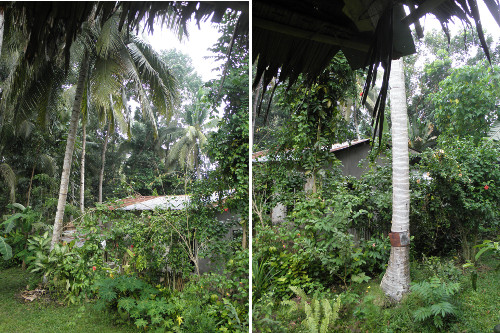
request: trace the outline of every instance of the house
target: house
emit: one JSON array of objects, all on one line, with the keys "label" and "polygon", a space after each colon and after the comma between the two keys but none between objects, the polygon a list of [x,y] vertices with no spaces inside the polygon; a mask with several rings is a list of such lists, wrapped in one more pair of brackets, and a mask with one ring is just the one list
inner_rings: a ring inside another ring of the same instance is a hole
[{"label": "house", "polygon": [[[371,150],[370,139],[362,139],[360,140],[335,144],[334,144],[330,151],[334,153],[337,159],[341,160],[342,166],[342,174],[345,176],[349,176],[360,177],[368,166],[361,167],[358,165],[360,161],[367,158]],[[268,151],[260,151],[252,154],[252,162],[255,163],[265,162],[269,161]]]},{"label": "house", "polygon": [[[330,150],[342,164],[341,169],[343,175],[346,176],[360,177],[368,168],[368,162],[364,162],[364,164],[360,165],[361,161],[366,160],[372,148],[370,139],[362,139],[354,141],[334,144]],[[271,219],[273,223],[278,223],[283,221],[286,216],[286,208],[283,204],[279,203],[273,209],[271,215]],[[260,151],[252,154],[252,163],[263,163],[269,161],[268,151]],[[310,176],[306,181],[304,188],[305,191],[312,191],[314,187],[314,179]],[[381,164],[385,163],[382,159],[378,158],[376,163]]]},{"label": "house", "polygon": [[[140,196],[123,199],[117,202],[117,206],[113,206],[112,209],[116,209],[128,211],[137,212],[156,210],[175,210],[179,211],[188,207],[190,200],[190,195],[167,195],[163,196]],[[224,223],[229,223],[240,217],[223,208],[216,216],[217,220]],[[198,266],[201,274],[212,271],[214,270],[214,266],[210,259],[211,258],[198,258]],[[238,233],[242,233],[240,225],[231,227],[225,237],[228,241],[234,239]],[[210,200],[216,206],[219,199],[218,193],[213,193]],[[222,198],[222,202],[226,201]]]},{"label": "house", "polygon": [[[111,210],[121,210],[133,212],[139,214],[144,211],[161,210],[174,210],[179,211],[188,207],[190,199],[190,195],[166,195],[162,196],[140,196],[130,197],[116,201],[107,207]],[[240,218],[239,216],[226,209],[222,209],[215,217],[219,222],[230,224],[231,222]],[[198,258],[198,265],[200,273],[205,273],[214,270],[214,266],[209,258]],[[62,241],[67,242],[71,242],[75,237],[76,227],[71,224],[65,228],[63,232]],[[239,225],[230,227],[228,232],[225,237],[228,241],[237,237],[242,231],[241,227]],[[214,206],[217,205],[219,197],[217,193],[211,195],[211,201]],[[78,239],[75,246],[83,246],[84,240],[82,239]],[[105,223],[105,228],[112,228],[112,222]],[[222,198],[222,203],[226,200]]]}]

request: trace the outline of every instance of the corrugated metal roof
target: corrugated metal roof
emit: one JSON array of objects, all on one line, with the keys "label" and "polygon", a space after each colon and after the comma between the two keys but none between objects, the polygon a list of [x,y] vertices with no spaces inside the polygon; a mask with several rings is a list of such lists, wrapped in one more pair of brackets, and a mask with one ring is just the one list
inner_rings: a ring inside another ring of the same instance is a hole
[{"label": "corrugated metal roof", "polygon": [[118,209],[125,210],[145,210],[164,209],[180,210],[185,208],[189,202],[190,196],[186,195],[178,195],[174,196],[158,196],[142,197],[135,200],[131,200],[124,205]]},{"label": "corrugated metal roof", "polygon": [[[119,200],[114,204],[109,206],[110,211],[115,209],[132,211],[136,211],[160,209],[165,209],[180,210],[186,208],[190,201],[190,195],[170,195],[166,196],[138,196]],[[219,201],[219,194],[214,192],[211,196],[210,200],[213,204]],[[226,191],[223,195],[223,202],[227,196],[234,191]]]},{"label": "corrugated metal roof", "polygon": [[[370,139],[364,139],[360,140],[348,142],[333,144],[330,152],[333,152],[345,149],[350,148],[357,145],[370,142]],[[252,154],[252,162],[266,162],[269,160],[268,156],[269,150],[265,150],[257,152],[256,152]]]}]

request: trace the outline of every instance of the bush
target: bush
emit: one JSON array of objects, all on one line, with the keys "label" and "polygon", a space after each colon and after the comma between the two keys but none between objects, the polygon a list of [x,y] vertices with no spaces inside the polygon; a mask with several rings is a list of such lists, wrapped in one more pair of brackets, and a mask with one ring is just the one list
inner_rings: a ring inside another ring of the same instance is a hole
[{"label": "bush", "polygon": [[500,145],[492,141],[481,142],[477,144],[470,138],[450,138],[442,137],[439,142],[439,148],[423,152],[419,167],[419,173],[426,173],[428,179],[417,177],[412,180],[412,189],[414,193],[412,200],[411,232],[415,237],[415,245],[421,253],[439,255],[461,247],[463,258],[469,261],[476,254],[473,247],[481,236],[498,230],[500,211],[500,165],[497,160],[500,155]]}]

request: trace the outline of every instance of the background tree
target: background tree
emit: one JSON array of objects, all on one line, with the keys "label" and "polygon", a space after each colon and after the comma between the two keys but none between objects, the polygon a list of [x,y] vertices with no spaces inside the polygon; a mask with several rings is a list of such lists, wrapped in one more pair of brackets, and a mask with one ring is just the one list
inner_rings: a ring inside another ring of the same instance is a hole
[{"label": "background tree", "polygon": [[202,155],[202,151],[206,145],[207,137],[207,129],[214,128],[217,123],[217,118],[207,121],[210,113],[210,102],[208,98],[206,90],[200,88],[191,105],[186,107],[183,116],[183,123],[187,126],[182,128],[182,133],[177,141],[173,145],[169,151],[166,160],[168,170],[175,164],[179,165],[181,170],[185,170],[189,169],[195,172],[198,179],[201,177],[201,171],[204,159]]},{"label": "background tree", "polygon": [[500,94],[500,76],[499,72],[500,68],[496,65],[493,69],[485,64],[481,64],[473,66],[465,66],[451,70],[450,75],[439,83],[439,90],[429,96],[434,106],[434,116],[435,122],[439,130],[448,134],[463,137],[467,135],[472,135],[477,141],[486,136],[490,128],[494,121],[500,118],[500,109],[498,105],[498,97]]},{"label": "background tree", "polygon": [[[160,113],[170,112],[177,101],[177,94],[175,88],[175,81],[164,64],[149,46],[131,34],[125,41],[125,34],[118,31],[118,16],[113,16],[106,22],[101,29],[96,30],[97,43],[93,44],[93,39],[84,51],[82,60],[79,67],[80,71],[75,94],[75,100],[72,113],[64,163],[61,178],[60,193],[54,226],[51,248],[58,242],[61,232],[67,193],[68,183],[77,125],[82,106],[83,95],[92,90],[92,96],[88,96],[84,101],[83,108],[89,109],[85,106],[90,99],[98,108],[112,111],[107,113],[112,118],[121,115],[121,112],[114,112],[114,110],[123,110],[126,102],[122,98],[122,85],[125,80],[129,80],[134,83],[144,114],[148,116],[152,123],[156,134],[156,123],[143,86],[143,82],[147,82],[152,91],[151,101]],[[121,96],[116,100],[117,106],[113,105],[113,95]],[[87,31],[92,34],[93,30]]]}]

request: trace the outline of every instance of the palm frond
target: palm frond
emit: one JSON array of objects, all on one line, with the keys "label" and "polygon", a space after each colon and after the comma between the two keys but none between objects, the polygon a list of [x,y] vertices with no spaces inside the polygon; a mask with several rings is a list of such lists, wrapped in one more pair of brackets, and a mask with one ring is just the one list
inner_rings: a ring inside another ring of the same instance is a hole
[{"label": "palm frond", "polygon": [[158,134],[157,126],[155,117],[152,109],[141,81],[138,69],[135,64],[127,50],[124,49],[120,51],[120,58],[122,62],[126,69],[127,75],[135,84],[136,93],[139,100],[141,106],[141,110],[145,119],[149,121],[153,128],[154,136],[156,138]]},{"label": "palm frond", "polygon": [[128,44],[128,49],[139,71],[139,76],[143,82],[148,84],[150,88],[151,100],[154,106],[158,109],[161,114],[167,115],[167,122],[171,117],[174,109],[179,103],[180,97],[178,91],[178,85],[176,80],[159,55],[154,51],[150,45],[141,40],[136,36],[129,36],[132,43]]},{"label": "palm frond", "polygon": [[40,154],[38,157],[40,169],[44,173],[49,175],[51,176],[55,175],[56,165],[55,161],[53,157],[47,154]]},{"label": "palm frond", "polygon": [[119,19],[117,14],[112,16],[103,24],[99,33],[99,36],[95,45],[96,53],[98,57],[107,58],[118,50],[123,47],[123,43],[122,34],[119,32],[118,27]]},{"label": "palm frond", "polygon": [[126,135],[129,125],[126,119],[125,119],[123,110],[124,110],[123,106],[120,101],[121,101],[121,98],[117,99],[118,102],[114,103],[113,100],[112,96],[110,94],[110,108],[112,112],[111,113],[113,117],[113,123],[118,125],[119,130]]},{"label": "palm frond", "polygon": [[25,83],[12,82],[10,89],[16,90],[11,98],[6,97],[5,101],[11,104],[15,109],[15,121],[21,122],[32,117],[32,115],[36,115],[39,123],[45,127],[49,111],[57,109],[59,101],[59,97],[62,90],[65,77],[63,71],[54,64],[50,64],[36,71],[26,71],[22,70],[17,79],[24,79]]},{"label": "palm frond", "polygon": [[2,163],[1,165],[0,163],[0,174],[6,183],[9,190],[9,200],[11,203],[15,202],[16,182],[16,177],[14,172],[10,166],[6,163]]},{"label": "palm frond", "polygon": [[91,86],[90,85],[92,100],[93,103],[98,106],[106,109],[109,108],[109,96],[122,89],[123,83],[120,73],[122,72],[123,68],[114,58],[109,58],[107,59],[98,57],[95,62],[93,68],[90,78]]},{"label": "palm frond", "polygon": [[500,141],[500,120],[496,120],[491,126],[491,127],[488,133],[488,138],[489,136],[490,140]]},{"label": "palm frond", "polygon": [[169,152],[168,156],[167,157],[167,163],[170,164],[175,162],[181,158],[179,158],[182,154],[181,152],[183,148],[184,147],[188,145],[189,145],[189,140],[187,136],[188,135],[183,135],[180,139],[176,141]]},{"label": "palm frond", "polygon": [[35,124],[29,120],[23,120],[23,121],[18,128],[18,135],[22,136],[24,139],[28,138],[34,129],[35,128]]}]

